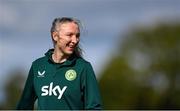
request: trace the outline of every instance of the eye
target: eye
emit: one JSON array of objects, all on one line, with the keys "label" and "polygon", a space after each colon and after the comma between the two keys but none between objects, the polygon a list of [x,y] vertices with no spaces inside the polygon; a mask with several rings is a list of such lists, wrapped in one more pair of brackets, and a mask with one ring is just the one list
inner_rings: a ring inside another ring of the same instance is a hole
[{"label": "eye", "polygon": [[65,35],[68,36],[70,37],[74,35],[72,33],[68,33],[68,34]]}]

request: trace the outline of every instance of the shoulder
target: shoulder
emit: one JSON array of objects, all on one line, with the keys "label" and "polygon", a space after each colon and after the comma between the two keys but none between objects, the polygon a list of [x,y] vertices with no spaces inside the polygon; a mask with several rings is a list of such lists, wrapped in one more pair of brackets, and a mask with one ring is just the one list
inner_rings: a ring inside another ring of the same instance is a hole
[{"label": "shoulder", "polygon": [[78,65],[79,64],[80,64],[84,66],[85,65],[86,66],[87,65],[91,65],[91,63],[83,58],[82,57],[78,57],[76,61]]},{"label": "shoulder", "polygon": [[39,64],[37,65],[45,63],[48,61],[48,58],[45,56],[41,57],[40,57],[36,59],[32,62],[32,65],[36,65]]},{"label": "shoulder", "polygon": [[91,63],[83,58],[79,57],[76,61],[76,65],[77,65],[82,68],[85,69],[93,69]]}]

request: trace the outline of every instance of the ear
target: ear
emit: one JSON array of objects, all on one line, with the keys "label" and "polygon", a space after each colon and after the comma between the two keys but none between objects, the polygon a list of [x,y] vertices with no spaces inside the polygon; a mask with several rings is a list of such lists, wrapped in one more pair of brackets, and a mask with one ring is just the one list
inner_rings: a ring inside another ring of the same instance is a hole
[{"label": "ear", "polygon": [[57,32],[53,32],[52,35],[53,40],[56,41],[58,40],[58,33]]}]

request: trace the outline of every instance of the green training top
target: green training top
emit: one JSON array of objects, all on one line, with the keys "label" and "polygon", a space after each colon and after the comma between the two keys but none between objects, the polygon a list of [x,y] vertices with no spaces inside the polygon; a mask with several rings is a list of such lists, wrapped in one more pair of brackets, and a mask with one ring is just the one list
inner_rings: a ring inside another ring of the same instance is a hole
[{"label": "green training top", "polygon": [[44,57],[38,59],[33,62],[29,72],[28,78],[27,78],[24,90],[20,100],[18,104],[17,109],[33,109],[35,100],[38,99],[38,109],[46,110],[47,109],[53,110],[62,109],[72,110],[95,109],[102,109],[100,96],[97,81],[93,70],[91,64],[80,57],[75,57],[77,56],[73,55],[67,59],[64,63],[57,63],[53,62],[52,57],[53,49],[50,49],[45,55]]}]

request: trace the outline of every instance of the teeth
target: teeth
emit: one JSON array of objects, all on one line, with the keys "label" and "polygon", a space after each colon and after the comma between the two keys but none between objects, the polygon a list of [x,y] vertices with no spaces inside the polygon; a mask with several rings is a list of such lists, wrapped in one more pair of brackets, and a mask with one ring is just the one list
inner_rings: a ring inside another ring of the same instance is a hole
[{"label": "teeth", "polygon": [[73,46],[68,46],[71,47],[75,47]]}]

